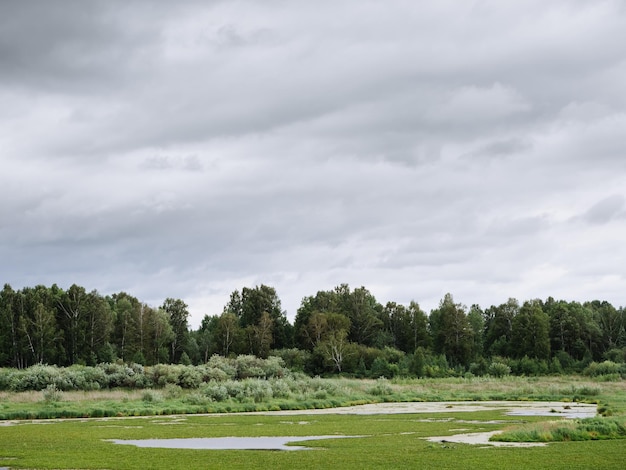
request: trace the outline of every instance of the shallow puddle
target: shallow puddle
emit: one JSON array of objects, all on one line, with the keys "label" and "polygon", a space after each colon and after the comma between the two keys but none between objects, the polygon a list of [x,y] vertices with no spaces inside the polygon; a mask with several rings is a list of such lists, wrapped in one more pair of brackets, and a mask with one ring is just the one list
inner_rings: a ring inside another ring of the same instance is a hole
[{"label": "shallow puddle", "polygon": [[167,439],[120,440],[108,440],[112,443],[126,445],[133,445],[137,447],[152,448],[187,449],[208,450],[282,450],[286,451],[305,450],[310,450],[313,448],[302,446],[290,446],[286,444],[290,443],[317,440],[363,437],[363,436],[326,435],[324,436],[285,436],[263,437],[231,437],[209,438],[189,438]]},{"label": "shallow puddle", "polygon": [[545,443],[508,442],[491,441],[489,440],[492,436],[501,432],[502,431],[491,431],[489,432],[466,433],[447,436],[437,436],[422,438],[428,441],[445,444],[446,443],[458,443],[478,445],[478,444],[501,447],[530,447],[545,446]]},{"label": "shallow puddle", "polygon": [[510,416],[558,416],[559,418],[580,419],[594,417],[597,413],[597,408],[593,407],[592,408],[578,409],[568,409],[532,410],[514,410],[506,413]]}]

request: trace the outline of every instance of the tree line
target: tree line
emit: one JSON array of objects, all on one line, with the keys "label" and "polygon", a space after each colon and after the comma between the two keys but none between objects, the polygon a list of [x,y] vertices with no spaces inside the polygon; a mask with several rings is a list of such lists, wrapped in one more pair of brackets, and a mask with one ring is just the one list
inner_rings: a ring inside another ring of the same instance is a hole
[{"label": "tree line", "polygon": [[291,325],[273,287],[264,285],[234,290],[220,315],[205,315],[198,329],[189,329],[187,304],[181,299],[167,298],[161,306],[153,307],[124,292],[105,296],[77,285],[65,290],[56,285],[28,287],[15,291],[6,283],[0,294],[0,367],[24,368],[36,364],[73,365],[121,361],[149,365],[164,363],[203,364],[216,354],[226,357],[247,354],[263,358],[273,355],[281,356],[289,366],[314,374],[338,372],[360,375],[444,375],[450,371],[482,373],[494,362],[507,364],[520,373],[580,370],[595,361],[626,362],[626,310],[604,301],[575,302],[552,299],[519,301],[515,299],[484,309],[477,305],[469,307],[455,302],[451,294],[446,294],[437,307],[426,314],[415,301],[406,306],[391,301],[381,305],[365,287],[351,289],[346,283],[304,298]]}]

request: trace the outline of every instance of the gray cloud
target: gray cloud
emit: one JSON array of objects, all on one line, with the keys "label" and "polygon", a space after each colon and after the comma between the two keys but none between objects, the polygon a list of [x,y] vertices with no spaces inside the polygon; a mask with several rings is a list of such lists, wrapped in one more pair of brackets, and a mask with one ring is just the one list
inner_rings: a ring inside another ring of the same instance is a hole
[{"label": "gray cloud", "polygon": [[620,194],[614,194],[599,201],[588,209],[583,216],[584,220],[593,224],[605,224],[617,217],[624,218],[626,214],[624,210],[625,197]]},{"label": "gray cloud", "polygon": [[385,3],[345,1],[323,3],[286,2],[57,2],[53,5],[13,1],[0,4],[0,256],[0,278],[16,287],[38,283],[81,284],[107,293],[124,290],[154,304],[171,295],[190,302],[194,325],[205,315],[219,313],[232,290],[260,283],[274,285],[292,319],[302,297],[344,282],[370,288],[380,301],[419,302],[428,310],[449,290],[459,302],[487,306],[517,295],[520,299],[549,296],[586,300],[599,297],[622,305],[624,213],[626,103],[623,92],[626,13],[620,1],[494,2],[415,4],[397,0]]}]

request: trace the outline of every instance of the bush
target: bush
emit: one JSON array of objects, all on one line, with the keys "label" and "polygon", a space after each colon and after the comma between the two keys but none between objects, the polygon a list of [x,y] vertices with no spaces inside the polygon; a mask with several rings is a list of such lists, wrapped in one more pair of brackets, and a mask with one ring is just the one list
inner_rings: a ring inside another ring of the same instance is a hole
[{"label": "bush", "polygon": [[197,370],[199,371],[202,377],[202,382],[219,381],[224,381],[229,379],[229,375],[221,369],[215,367],[211,367],[207,365],[201,365],[203,366],[198,366]]},{"label": "bush", "polygon": [[374,361],[372,365],[371,372],[371,377],[380,377],[391,378],[394,376],[394,372],[392,370],[392,364],[389,364],[386,359],[382,357],[377,357]]},{"label": "bush", "polygon": [[231,379],[235,379],[237,375],[237,368],[233,360],[217,355],[213,355],[209,360],[206,365],[210,369],[218,369],[226,374],[227,378]]},{"label": "bush", "polygon": [[9,389],[18,392],[30,390],[37,391],[43,390],[49,385],[56,385],[57,382],[60,376],[59,368],[55,366],[36,365],[26,369],[16,370],[11,374],[9,381]]},{"label": "bush", "polygon": [[195,392],[188,395],[183,398],[183,402],[192,405],[206,405],[206,404],[211,402],[211,399],[205,395],[204,394]]},{"label": "bush", "polygon": [[511,372],[511,368],[507,365],[501,362],[492,362],[488,368],[487,372],[491,376],[499,378],[509,375]]},{"label": "bush", "polygon": [[473,374],[475,376],[482,376],[487,374],[487,372],[489,365],[485,359],[481,357],[480,357],[477,362],[474,362],[470,364],[469,368],[469,372]]},{"label": "bush", "polygon": [[236,359],[237,377],[241,379],[250,378],[266,378],[266,372],[264,367],[263,360],[252,355],[239,355]]},{"label": "bush", "polygon": [[180,387],[190,389],[199,387],[203,381],[203,374],[199,369],[192,366],[182,366],[178,378],[178,383]]},{"label": "bush", "polygon": [[61,401],[63,396],[63,392],[57,388],[55,384],[49,384],[43,391],[43,398],[46,403],[55,403]]},{"label": "bush", "polygon": [[270,352],[270,357],[275,356],[281,358],[285,367],[292,371],[304,372],[311,357],[311,353],[308,351],[295,348],[286,349],[274,350]]},{"label": "bush", "polygon": [[545,360],[541,360],[534,358],[529,358],[528,356],[524,356],[524,357],[514,362],[514,366],[513,370],[516,375],[534,376],[541,375],[545,375],[548,371],[548,365]]},{"label": "bush", "polygon": [[210,383],[205,385],[202,389],[202,394],[207,398],[212,401],[221,402],[225,401],[229,399],[230,395],[228,390],[224,384],[216,383]]},{"label": "bush", "polygon": [[614,348],[608,351],[604,355],[604,359],[612,361],[616,363],[626,363],[626,347],[621,349],[617,348]]},{"label": "bush", "polygon": [[376,396],[383,396],[392,394],[393,390],[387,379],[382,377],[377,380],[375,385],[368,390],[369,393]]},{"label": "bush", "polygon": [[142,395],[142,400],[145,402],[160,402],[164,399],[163,398],[161,394],[153,390],[146,390]]},{"label": "bush", "polygon": [[593,362],[586,367],[583,371],[583,375],[594,377],[606,375],[619,374],[620,372],[620,365],[610,360],[603,361],[605,362],[599,363]]},{"label": "bush", "polygon": [[164,393],[167,398],[169,399],[173,399],[181,397],[182,393],[182,390],[181,386],[173,384],[167,384],[164,389]]}]

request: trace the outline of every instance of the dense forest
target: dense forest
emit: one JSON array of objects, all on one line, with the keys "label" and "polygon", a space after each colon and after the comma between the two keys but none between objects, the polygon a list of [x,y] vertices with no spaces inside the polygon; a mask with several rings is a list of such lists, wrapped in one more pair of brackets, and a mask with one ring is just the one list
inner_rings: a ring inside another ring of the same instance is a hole
[{"label": "dense forest", "polygon": [[626,309],[596,300],[583,303],[552,299],[519,301],[510,298],[506,303],[484,309],[477,305],[468,307],[455,302],[451,294],[445,295],[438,307],[427,314],[413,301],[408,306],[390,302],[383,305],[364,287],[352,289],[346,284],[303,298],[292,325],[288,320],[275,289],[265,285],[234,291],[220,315],[205,315],[198,330],[189,329],[189,309],[183,300],[167,298],[160,307],[150,306],[124,292],[105,296],[76,285],[64,290],[56,285],[28,287],[16,291],[7,283],[0,293],[0,367],[24,368],[36,364],[72,365],[77,364],[92,365],[117,361],[147,365],[162,363],[202,364],[214,355],[231,356],[246,354],[260,357],[281,356],[288,366],[312,374],[339,372],[356,376],[392,376],[396,375],[437,376],[496,373],[495,365],[521,375],[584,371],[591,364],[606,361],[617,364],[626,362]]}]

